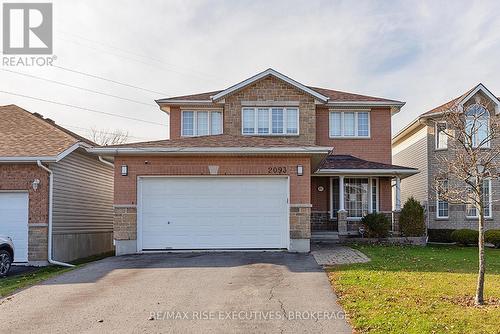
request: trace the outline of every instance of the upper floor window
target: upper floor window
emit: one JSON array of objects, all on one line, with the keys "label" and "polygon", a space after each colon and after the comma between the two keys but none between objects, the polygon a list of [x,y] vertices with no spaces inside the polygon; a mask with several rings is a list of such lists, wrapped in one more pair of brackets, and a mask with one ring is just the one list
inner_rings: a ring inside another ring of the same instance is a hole
[{"label": "upper floor window", "polygon": [[490,146],[489,139],[489,135],[490,131],[489,126],[489,113],[487,109],[482,106],[478,104],[474,104],[467,108],[466,113],[466,131],[468,144],[473,147],[477,147],[484,148]]},{"label": "upper floor window", "polygon": [[448,144],[447,126],[448,125],[444,122],[437,122],[436,125],[435,131],[436,135],[436,149],[446,149]]},{"label": "upper floor window", "polygon": [[182,119],[181,130],[182,136],[198,136],[213,135],[222,134],[222,111],[182,111]]},{"label": "upper floor window", "polygon": [[334,111],[329,113],[329,135],[331,138],[340,137],[357,137],[364,138],[370,137],[370,116],[369,112],[340,111]]},{"label": "upper floor window", "polygon": [[265,107],[248,108],[246,107],[242,109],[242,134],[247,135],[299,135],[299,112],[298,108],[270,107],[271,108]]}]

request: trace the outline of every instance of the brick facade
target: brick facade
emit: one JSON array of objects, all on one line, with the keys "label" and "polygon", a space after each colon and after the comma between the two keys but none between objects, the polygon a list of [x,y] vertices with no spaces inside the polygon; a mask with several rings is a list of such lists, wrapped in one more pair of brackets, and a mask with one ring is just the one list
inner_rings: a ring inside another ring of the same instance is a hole
[{"label": "brick facade", "polygon": [[[321,227],[336,228],[337,224],[335,220],[330,220],[330,189],[328,177],[311,177],[310,157],[277,155],[257,156],[178,156],[173,157],[147,156],[115,156],[115,166],[128,165],[130,175],[122,177],[119,168],[115,168],[115,240],[133,240],[136,216],[134,207],[137,203],[137,177],[148,175],[209,175],[208,165],[219,165],[219,175],[268,175],[268,166],[287,166],[290,178],[290,235],[292,239],[310,239],[311,227]],[[294,144],[314,145],[334,147],[334,154],[349,154],[362,159],[391,164],[391,108],[371,108],[370,113],[370,139],[330,139],[328,130],[329,124],[329,107],[317,105],[313,97],[274,76],[267,76],[227,96],[217,103],[208,102],[204,105],[189,105],[188,110],[223,109],[223,133],[229,135],[242,136],[242,107],[247,106],[281,106],[293,105],[299,108],[299,136],[273,136],[268,138],[276,138]],[[380,182],[379,194],[380,210],[392,210],[392,192],[389,178],[382,178]],[[177,139],[181,137],[181,105],[170,105],[170,139]],[[304,175],[299,177],[295,173],[298,164],[304,165]],[[321,193],[317,190],[320,185],[325,189]],[[207,100],[208,93],[200,100]]]},{"label": "brick facade", "polygon": [[[137,180],[137,176],[158,175],[178,175],[191,176],[210,175],[208,166],[213,165],[219,166],[218,175],[235,175],[239,176],[260,175],[269,175],[268,168],[275,166],[286,166],[290,180],[290,237],[295,238],[306,239],[310,238],[310,215],[311,211],[310,184],[310,158],[302,156],[262,156],[258,157],[250,156],[226,156],[222,157],[214,156],[194,156],[158,157],[116,156],[115,161],[115,166],[127,165],[129,169],[128,176],[121,176],[119,167],[115,168],[115,220],[115,240],[136,240],[136,228]],[[298,164],[304,167],[303,176],[298,176],[296,172]]]},{"label": "brick facade", "polygon": [[[34,164],[0,164],[0,191],[7,191],[11,190],[20,191],[27,191],[29,200],[28,227],[28,261],[47,261],[47,249],[48,201],[49,180],[48,173]],[[32,183],[34,179],[40,179],[40,184],[37,191],[33,190]]]},{"label": "brick facade", "polygon": [[329,138],[329,108],[322,106],[318,106],[316,113],[317,128],[316,137],[316,144],[322,146],[327,146],[334,147],[334,154],[351,155],[365,160],[383,163],[391,164],[392,159],[391,146],[391,112],[389,108],[372,108],[370,112],[370,138],[365,139],[361,138],[351,139],[333,139]]}]

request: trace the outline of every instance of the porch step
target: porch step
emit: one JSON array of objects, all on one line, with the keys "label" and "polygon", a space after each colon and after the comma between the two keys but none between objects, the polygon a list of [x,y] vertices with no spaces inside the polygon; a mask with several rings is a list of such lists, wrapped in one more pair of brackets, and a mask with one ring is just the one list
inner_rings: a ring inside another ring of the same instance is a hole
[{"label": "porch step", "polygon": [[339,237],[338,232],[328,231],[313,231],[311,234],[311,240],[314,241],[322,241],[335,242],[339,242]]}]

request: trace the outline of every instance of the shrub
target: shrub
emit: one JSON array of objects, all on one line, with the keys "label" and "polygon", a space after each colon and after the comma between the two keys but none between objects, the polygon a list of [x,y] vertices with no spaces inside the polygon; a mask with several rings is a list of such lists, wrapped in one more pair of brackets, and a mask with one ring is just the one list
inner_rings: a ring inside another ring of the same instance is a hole
[{"label": "shrub", "polygon": [[489,230],[485,232],[485,241],[494,245],[496,249],[497,248],[500,248],[500,230],[496,229],[498,230]]},{"label": "shrub", "polygon": [[366,231],[366,236],[369,237],[383,238],[388,236],[391,227],[391,223],[389,220],[384,214],[380,213],[372,213],[363,217],[361,221]]},{"label": "shrub", "polygon": [[456,231],[452,229],[428,229],[428,233],[429,241],[431,242],[435,242],[450,243],[454,241],[451,237],[452,232]]},{"label": "shrub", "polygon": [[455,230],[451,235],[452,240],[456,242],[461,245],[470,245],[477,244],[478,242],[479,235],[478,231],[467,229],[458,229],[460,230]]},{"label": "shrub", "polygon": [[402,235],[408,237],[421,236],[425,235],[425,230],[424,209],[420,203],[411,196],[405,203],[401,211],[399,219],[399,225]]}]

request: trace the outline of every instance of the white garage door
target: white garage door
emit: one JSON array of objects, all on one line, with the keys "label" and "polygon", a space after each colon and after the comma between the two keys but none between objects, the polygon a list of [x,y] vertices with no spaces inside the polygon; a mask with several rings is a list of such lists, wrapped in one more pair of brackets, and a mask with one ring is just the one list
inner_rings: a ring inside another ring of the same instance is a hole
[{"label": "white garage door", "polygon": [[20,192],[0,192],[0,235],[12,237],[15,249],[15,257],[14,262],[28,262],[28,193]]},{"label": "white garage door", "polygon": [[138,250],[187,249],[258,249],[287,248],[289,240],[288,225],[288,179],[284,177],[178,177],[141,178],[139,184]]}]

